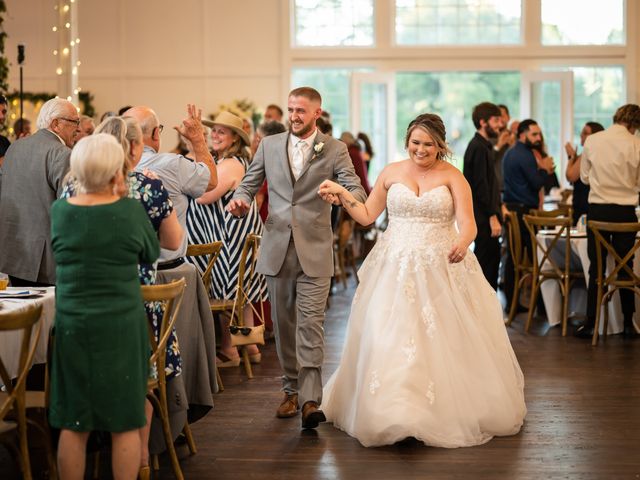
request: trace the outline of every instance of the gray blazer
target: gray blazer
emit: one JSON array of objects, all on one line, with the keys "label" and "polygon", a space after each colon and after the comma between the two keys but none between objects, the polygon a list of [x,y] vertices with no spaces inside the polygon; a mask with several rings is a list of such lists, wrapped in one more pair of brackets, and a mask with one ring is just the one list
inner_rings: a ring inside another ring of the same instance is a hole
[{"label": "gray blazer", "polygon": [[[250,166],[233,197],[250,203],[266,178],[268,183],[269,203],[269,215],[266,221],[257,269],[261,273],[272,276],[277,275],[281,268],[292,236],[301,266],[305,274],[312,277],[331,277],[334,273],[332,244],[333,238],[331,223],[331,205],[321,199],[317,192],[320,183],[326,179],[335,180],[346,188],[360,201],[365,201],[366,195],[354,168],[345,144],[318,131],[311,159],[307,160],[298,180],[293,180],[288,157],[289,132],[266,137],[262,140]],[[315,153],[315,145],[324,144],[320,153]]]},{"label": "gray blazer", "polygon": [[31,136],[14,142],[7,151],[2,168],[0,196],[0,271],[25,280],[36,282],[55,284],[55,264],[51,247],[51,234],[50,211],[51,205],[61,194],[63,186],[62,181],[69,169],[70,149],[60,141],[56,135],[49,130],[41,129]]}]

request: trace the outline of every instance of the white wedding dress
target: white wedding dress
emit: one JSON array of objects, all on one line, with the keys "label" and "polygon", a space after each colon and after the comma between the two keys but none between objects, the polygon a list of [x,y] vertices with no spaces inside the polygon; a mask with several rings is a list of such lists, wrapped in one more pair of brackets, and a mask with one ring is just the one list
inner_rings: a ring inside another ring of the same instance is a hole
[{"label": "white wedding dress", "polygon": [[501,306],[495,292],[487,282],[473,253],[469,251],[462,262],[455,264],[448,263],[447,255],[457,236],[454,218],[453,198],[447,186],[440,186],[418,196],[404,184],[393,184],[388,191],[388,227],[359,270],[360,283],[355,293],[340,365],[325,386],[322,407],[328,420],[367,446],[388,445],[412,436],[429,445],[449,448],[476,445],[489,441],[493,436],[511,435],[520,431],[526,412],[523,392],[524,380],[504,326]]}]

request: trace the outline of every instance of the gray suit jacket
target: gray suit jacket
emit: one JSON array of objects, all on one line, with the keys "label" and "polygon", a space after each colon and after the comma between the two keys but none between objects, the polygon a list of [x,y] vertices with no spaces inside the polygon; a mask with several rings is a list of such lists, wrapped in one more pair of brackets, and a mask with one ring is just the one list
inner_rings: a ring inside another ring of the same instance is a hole
[{"label": "gray suit jacket", "polygon": [[62,181],[69,169],[70,149],[62,143],[55,134],[45,129],[41,129],[31,136],[17,141],[11,145],[6,154],[2,168],[0,196],[0,271],[25,280],[51,284],[55,284],[55,264],[51,247],[51,235],[50,212],[51,205],[60,195],[63,187]]},{"label": "gray suit jacket", "polygon": [[[318,131],[312,157],[307,160],[298,180],[294,180],[290,167],[287,147],[289,139],[288,132],[266,137],[262,140],[251,164],[233,198],[245,200],[249,204],[266,179],[268,183],[269,201],[269,215],[266,221],[257,269],[261,273],[272,276],[280,272],[292,234],[301,267],[305,274],[312,277],[331,277],[334,272],[332,244],[333,238],[331,226],[331,206],[319,197],[317,191],[321,182],[327,179],[335,180],[346,188],[360,201],[365,201],[366,195],[356,174],[345,144]],[[324,144],[321,153],[315,153],[315,145]]]}]

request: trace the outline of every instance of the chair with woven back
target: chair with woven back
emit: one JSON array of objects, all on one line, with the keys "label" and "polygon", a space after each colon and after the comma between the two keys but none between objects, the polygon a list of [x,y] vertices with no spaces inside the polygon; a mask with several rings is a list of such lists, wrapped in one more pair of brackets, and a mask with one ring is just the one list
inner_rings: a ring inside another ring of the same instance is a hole
[{"label": "chair with woven back", "polygon": [[[25,402],[26,379],[34,358],[38,340],[43,324],[39,321],[42,311],[42,305],[35,305],[23,310],[4,313],[0,313],[0,332],[23,331],[16,379],[11,378],[5,365],[5,360],[0,356],[0,380],[7,392],[0,400],[0,441],[18,455],[22,478],[30,480],[32,477],[27,436],[26,401]],[[16,431],[19,447],[15,449]],[[7,420],[12,415],[15,421]]]},{"label": "chair with woven back", "polygon": [[[187,248],[186,256],[190,257],[205,256],[206,268],[202,271],[201,276],[207,295],[211,295],[212,272],[215,263],[224,244],[220,241],[203,244],[190,244]],[[217,365],[216,366],[216,379],[218,386],[218,392],[224,391],[224,386]]]},{"label": "chair with woven back", "polygon": [[[603,222],[590,220],[587,227],[593,232],[596,247],[597,269],[597,294],[595,323],[592,341],[593,346],[597,345],[599,334],[599,323],[602,310],[604,307],[603,324],[603,332],[605,332],[605,340],[608,324],[608,311],[607,304],[617,290],[630,290],[636,295],[640,296],[640,278],[628,264],[633,262],[634,255],[640,247],[640,240],[637,235],[640,231],[640,223],[617,223]],[[605,238],[602,232],[627,233],[634,233],[636,237],[633,247],[622,258],[616,251],[612,243]],[[613,268],[607,273],[603,267],[603,252],[612,256],[614,263]]]},{"label": "chair with woven back", "polygon": [[[174,475],[180,480],[184,478],[180,467],[175,448],[169,421],[169,413],[167,399],[165,364],[166,366],[166,347],[170,334],[174,328],[186,284],[185,278],[167,284],[157,285],[141,285],[143,300],[147,302],[161,302],[163,306],[163,315],[157,339],[154,334],[153,326],[148,322],[149,339],[152,351],[150,358],[150,365],[157,374],[148,379],[147,392],[147,397],[153,406],[155,412],[160,418],[166,446],[170,459]],[[186,423],[183,430],[191,452],[195,454],[196,450],[188,423]],[[157,469],[157,458],[153,458],[154,469]]]},{"label": "chair with woven back", "polygon": [[[551,279],[558,283],[563,297],[562,316],[562,336],[566,336],[568,315],[569,293],[574,281],[580,278],[584,279],[583,271],[571,270],[571,218],[566,216],[544,216],[524,215],[523,219],[531,237],[532,251],[532,278],[531,295],[527,320],[524,331],[529,331],[532,321],[541,284]],[[549,233],[543,238],[539,238],[538,233],[544,229]],[[553,257],[562,254],[562,263]]]},{"label": "chair with woven back", "polygon": [[[252,306],[247,294],[251,291],[253,281],[256,276],[255,271],[260,244],[261,236],[256,234],[250,233],[246,238],[244,243],[238,268],[238,280],[236,285],[235,296],[231,299],[211,299],[210,304],[212,312],[218,314],[228,314],[232,323],[235,316],[235,324],[239,327],[245,327],[244,314],[245,306],[250,306],[261,322],[265,316],[260,316],[256,310]],[[246,345],[239,347],[242,351],[242,361],[246,374],[249,379],[253,378],[253,374],[248,351]],[[252,258],[248,267],[248,275],[247,272],[247,258]]]},{"label": "chair with woven back", "polygon": [[528,253],[523,245],[520,228],[516,212],[507,212],[505,216],[505,222],[508,239],[508,244],[514,265],[514,286],[513,295],[510,304],[510,309],[506,325],[510,326],[517,312],[517,308],[519,304],[521,290],[526,280],[531,277],[533,272]]}]

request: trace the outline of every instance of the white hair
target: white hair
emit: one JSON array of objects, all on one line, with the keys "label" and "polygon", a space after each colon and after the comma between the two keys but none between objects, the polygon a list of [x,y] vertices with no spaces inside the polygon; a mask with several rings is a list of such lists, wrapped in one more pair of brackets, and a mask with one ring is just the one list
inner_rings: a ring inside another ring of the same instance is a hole
[{"label": "white hair", "polygon": [[71,152],[70,165],[71,173],[78,181],[83,191],[89,193],[101,191],[106,187],[120,169],[122,170],[124,162],[124,151],[114,136],[106,133],[100,133],[85,137],[78,141]]},{"label": "white hair", "polygon": [[65,116],[69,105],[74,108],[75,108],[72,103],[65,99],[59,98],[53,98],[44,103],[44,104],[41,108],[37,118],[36,125],[38,129],[45,129],[49,128],[54,120]]}]

